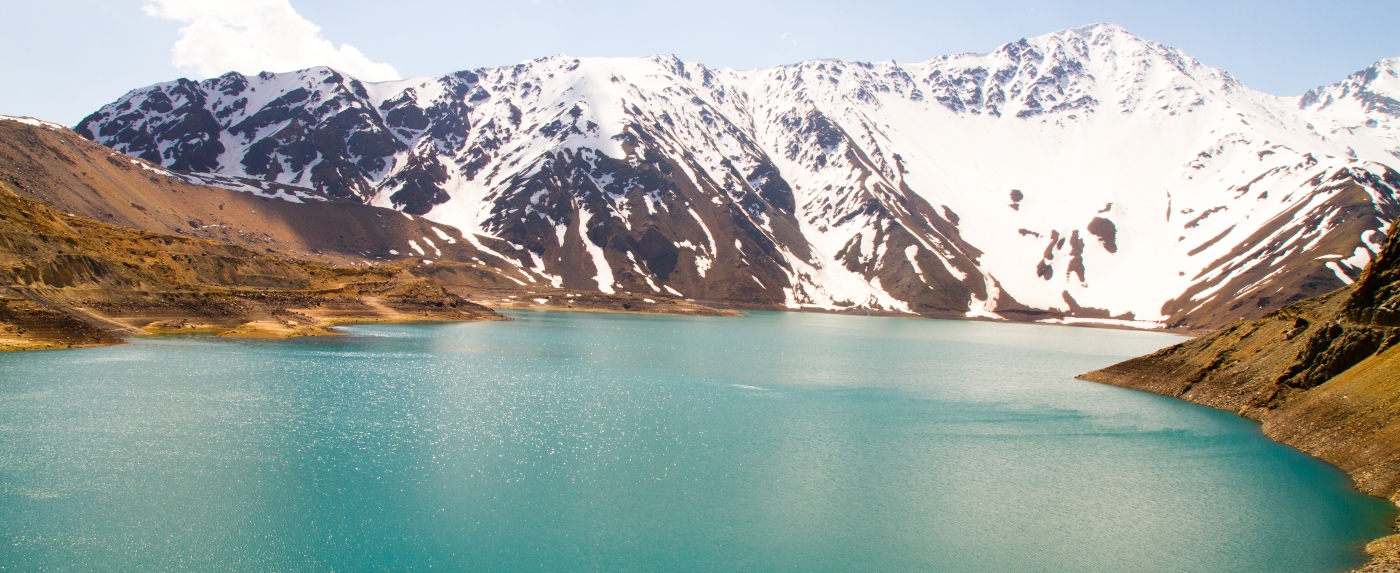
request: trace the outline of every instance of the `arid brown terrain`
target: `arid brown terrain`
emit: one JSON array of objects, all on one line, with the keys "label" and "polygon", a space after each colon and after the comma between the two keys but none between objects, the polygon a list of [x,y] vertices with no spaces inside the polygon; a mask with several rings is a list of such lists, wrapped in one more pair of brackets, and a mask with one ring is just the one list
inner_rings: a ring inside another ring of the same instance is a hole
[{"label": "arid brown terrain", "polygon": [[[1400,504],[1400,226],[1392,226],[1386,245],[1355,284],[1331,293],[1292,304],[1254,321],[1239,321],[1214,333],[1157,352],[1082,375],[1082,379],[1155,392],[1230,411],[1262,422],[1265,435],[1329,462],[1348,472],[1359,490]],[[1400,534],[1374,541],[1367,549],[1374,559],[1359,571],[1371,573],[1400,571]]]},{"label": "arid brown terrain", "polygon": [[[192,183],[185,177],[113,151],[61,128],[0,120],[0,349],[62,348],[117,343],[122,337],[175,332],[206,332],[234,336],[279,337],[330,334],[329,326],[346,322],[425,320],[486,320],[503,318],[487,307],[706,315],[733,314],[672,296],[574,292],[528,282],[508,257],[519,252],[509,243],[487,237],[466,237],[456,228],[357,202],[308,198],[302,202],[273,199],[255,193]],[[428,254],[412,253],[415,243]]]},{"label": "arid brown terrain", "polygon": [[497,313],[451,294],[437,284],[392,265],[357,268],[311,263],[208,240],[144,232],[65,213],[15,194],[7,183],[0,184],[0,347],[11,349],[71,347],[114,343],[121,337],[153,332],[186,331],[220,332],[230,335],[272,337],[330,334],[326,327],[345,322],[428,320],[499,320]]}]

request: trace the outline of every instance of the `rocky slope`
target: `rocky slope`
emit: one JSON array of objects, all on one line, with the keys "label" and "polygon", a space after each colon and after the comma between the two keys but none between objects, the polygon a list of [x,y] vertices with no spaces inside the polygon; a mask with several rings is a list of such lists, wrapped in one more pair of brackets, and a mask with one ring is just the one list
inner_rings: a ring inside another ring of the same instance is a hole
[{"label": "rocky slope", "polygon": [[[1227,410],[1261,421],[1266,435],[1325,460],[1350,473],[1359,490],[1400,503],[1400,229],[1393,227],[1383,251],[1373,260],[1356,283],[1323,296],[1295,303],[1254,321],[1239,321],[1210,335],[1080,376],[1084,379],[1160,393]],[[1400,571],[1400,536],[1377,541],[1369,549],[1377,559],[1364,571]]]},{"label": "rocky slope", "polygon": [[816,61],[753,71],[719,70],[665,56],[630,59],[553,57],[431,78],[369,84],[330,69],[170,82],[136,90],[84,119],[78,133],[173,171],[196,173],[224,186],[290,199],[320,195],[391,207],[519,248],[501,257],[547,288],[667,294],[739,305],[913,312],[927,315],[1203,327],[1255,316],[1356,280],[1400,209],[1400,60],[1382,61],[1343,81],[1290,99],[1263,94],[1175,49],[1139,38],[1113,25],[1097,25],[1009,43],[990,53],[948,56],[917,63]]},{"label": "rocky slope", "polygon": [[155,332],[178,331],[220,332],[231,335],[278,337],[329,334],[328,326],[345,322],[424,320],[500,320],[498,314],[449,293],[438,284],[391,265],[355,268],[309,263],[210,240],[159,234],[109,224],[56,210],[43,203],[19,196],[7,181],[0,181],[0,350],[71,347],[116,343],[123,337]]}]

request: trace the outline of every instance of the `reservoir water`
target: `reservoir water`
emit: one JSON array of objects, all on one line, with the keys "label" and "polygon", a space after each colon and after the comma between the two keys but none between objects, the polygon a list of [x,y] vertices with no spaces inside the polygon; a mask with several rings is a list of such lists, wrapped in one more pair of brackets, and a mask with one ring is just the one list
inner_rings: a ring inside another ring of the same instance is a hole
[{"label": "reservoir water", "polygon": [[758,312],[742,319],[519,312],[512,322],[348,327],[350,336],[282,341],[239,341],[200,337],[144,339],[120,347],[0,355],[0,571],[599,571],[1314,572],[1339,571],[1361,563],[1364,541],[1385,535],[1395,508],[1352,491],[1343,472],[1265,438],[1249,420],[1168,398],[1074,380],[1072,376],[1180,341],[1166,334],[1047,326]]}]

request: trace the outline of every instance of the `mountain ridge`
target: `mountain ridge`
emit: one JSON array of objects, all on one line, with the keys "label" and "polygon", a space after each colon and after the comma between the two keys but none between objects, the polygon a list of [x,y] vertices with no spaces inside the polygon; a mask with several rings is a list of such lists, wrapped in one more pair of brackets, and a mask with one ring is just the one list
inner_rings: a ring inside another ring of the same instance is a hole
[{"label": "mountain ridge", "polygon": [[527,285],[529,277],[493,254],[517,250],[503,241],[477,236],[468,239],[462,231],[451,226],[358,202],[331,199],[282,185],[252,193],[217,187],[231,180],[205,175],[173,172],[87,140],[63,126],[30,119],[0,116],[0,183],[20,197],[73,216],[79,216],[128,230],[208,240],[312,263],[366,270],[392,264],[418,277],[431,279],[456,295],[488,307],[593,310],[638,313],[725,315],[732,314],[671,296],[611,295],[574,291],[541,295]]},{"label": "mountain ridge", "polygon": [[712,69],[669,56],[622,59],[551,57],[435,77],[367,84],[330,69],[170,82],[134,91],[85,119],[76,130],[102,143],[169,168],[285,185],[406,211],[522,247],[511,263],[542,286],[665,293],[748,306],[889,311],[948,316],[1202,328],[1253,316],[1353,281],[1380,245],[1364,238],[1384,231],[1399,212],[1400,119],[1388,102],[1400,93],[1387,59],[1341,82],[1289,99],[1257,92],[1177,49],[1133,36],[1115,25],[1093,25],[1004,44],[993,52],[944,56],[910,64],[817,60],[758,70]]}]

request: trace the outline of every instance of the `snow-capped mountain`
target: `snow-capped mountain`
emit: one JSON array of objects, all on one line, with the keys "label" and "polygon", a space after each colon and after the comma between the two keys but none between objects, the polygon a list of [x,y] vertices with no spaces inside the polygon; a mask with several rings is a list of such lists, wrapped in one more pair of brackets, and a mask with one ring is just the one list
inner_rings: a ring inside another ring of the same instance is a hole
[{"label": "snow-capped mountain", "polygon": [[183,80],[136,90],[85,119],[76,131],[114,148],[173,169],[312,188],[319,194],[389,206],[514,244],[521,277],[542,285],[661,293],[729,303],[879,310],[999,318],[1205,326],[1257,313],[1343,285],[1357,276],[1400,211],[1400,60],[1385,60],[1341,82],[1290,99],[1261,93],[1178,50],[1134,36],[1114,25],[1096,25],[1009,43],[991,53],[948,56],[911,64],[822,60],[753,71],[713,69],[667,56],[627,59],[555,57],[431,78],[368,84],[326,68],[248,77],[235,73],[199,82]]}]

